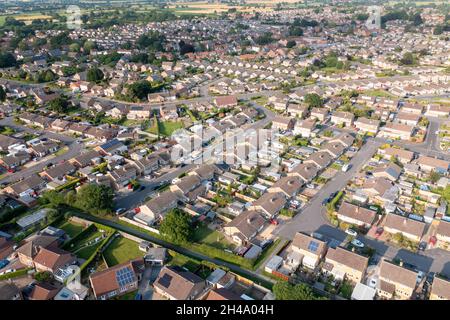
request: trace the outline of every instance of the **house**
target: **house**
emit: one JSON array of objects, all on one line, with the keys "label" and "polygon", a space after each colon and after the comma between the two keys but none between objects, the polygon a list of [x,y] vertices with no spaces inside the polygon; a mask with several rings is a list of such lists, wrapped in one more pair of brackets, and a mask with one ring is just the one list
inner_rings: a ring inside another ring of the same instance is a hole
[{"label": "house", "polygon": [[297,121],[293,129],[293,134],[296,135],[300,135],[303,137],[307,137],[308,139],[311,135],[315,127],[315,120],[310,120],[309,119],[305,120]]},{"label": "house", "polygon": [[66,176],[73,174],[76,170],[76,167],[68,161],[61,164],[58,164],[40,173],[40,176],[45,178],[49,180],[49,181],[58,180],[64,180]]},{"label": "house", "polygon": [[19,261],[23,264],[29,267],[34,267],[34,260],[40,251],[40,250],[44,248],[49,249],[54,249],[58,248],[59,241],[57,237],[50,236],[44,235],[34,235],[25,240],[25,244],[24,244],[16,250],[18,257]]},{"label": "house", "polygon": [[403,112],[398,112],[395,118],[396,123],[405,124],[410,126],[414,126],[418,125],[421,115],[419,115],[411,113]]},{"label": "house", "polygon": [[57,132],[63,132],[67,130],[71,123],[68,121],[60,119],[57,119],[50,124],[51,129]]},{"label": "house", "polygon": [[333,112],[331,116],[331,122],[336,125],[340,125],[344,124],[347,127],[351,127],[353,124],[354,119],[354,115],[352,113],[348,112],[341,112],[335,111],[337,112]]},{"label": "house", "polygon": [[143,157],[143,158],[132,161],[130,161],[137,169],[139,175],[147,175],[155,171],[159,168],[159,158],[154,156],[149,156],[151,157]]},{"label": "house", "polygon": [[322,152],[326,152],[333,158],[337,158],[343,154],[346,148],[343,144],[335,141],[335,142],[330,141],[322,145],[321,150]]},{"label": "house", "polygon": [[340,220],[350,224],[355,225],[366,228],[370,227],[374,221],[376,216],[376,212],[372,210],[349,203],[344,201],[340,207],[336,217]]},{"label": "house", "polygon": [[137,120],[148,119],[150,118],[152,111],[151,107],[149,106],[131,106],[127,115],[127,119]]},{"label": "house", "polygon": [[194,274],[179,267],[169,266],[164,266],[161,270],[153,285],[155,292],[162,295],[170,300],[198,300],[202,295],[207,293],[206,289],[207,289],[205,280]]},{"label": "house", "polygon": [[306,115],[308,110],[307,106],[303,105],[295,104],[290,103],[292,104],[288,104],[287,109],[287,113],[292,117],[300,118],[304,118]]},{"label": "house", "polygon": [[426,108],[425,114],[426,116],[439,117],[448,117],[450,114],[450,107],[442,105],[434,104],[429,104]]},{"label": "house", "polygon": [[397,181],[402,172],[402,168],[396,164],[392,162],[376,167],[372,172],[373,176],[376,178],[385,178],[390,180],[393,182]]},{"label": "house", "polygon": [[13,241],[2,236],[0,236],[0,260],[6,259],[14,250],[14,243]]},{"label": "house", "polygon": [[328,110],[325,108],[313,108],[310,113],[310,117],[313,118],[315,118],[321,122],[323,122],[326,118],[328,115]]},{"label": "house", "polygon": [[302,181],[299,177],[293,176],[287,176],[280,179],[273,184],[268,190],[268,192],[283,193],[287,199],[296,196],[300,190],[303,185],[303,179]]},{"label": "house", "polygon": [[134,260],[119,264],[105,270],[90,275],[89,279],[92,290],[96,299],[99,300],[106,300],[116,296],[122,295],[126,293],[134,291],[138,289],[138,281],[140,281],[144,268],[144,263],[143,259],[136,259]]},{"label": "house", "polygon": [[[284,193],[280,192],[270,192],[262,195],[260,198],[253,202],[249,208],[249,210],[257,210],[261,212],[267,216],[265,217],[272,218],[279,213],[281,209],[285,207],[287,201]],[[292,183],[296,183],[290,179],[286,181],[292,181]]]},{"label": "house", "polygon": [[411,240],[419,242],[422,237],[425,227],[425,223],[398,215],[394,214],[387,214],[385,221],[384,228],[386,232],[393,234],[401,233],[405,237]]},{"label": "house", "polygon": [[390,147],[387,148],[378,150],[378,154],[382,155],[384,159],[390,160],[393,157],[399,160],[401,163],[406,164],[411,162],[414,158],[414,152],[398,148]]},{"label": "house", "polygon": [[99,152],[95,150],[91,150],[82,153],[74,158],[70,159],[69,162],[79,168],[83,168],[87,166],[91,165],[100,161],[101,156]]},{"label": "house", "polygon": [[431,288],[429,300],[450,300],[450,281],[446,279],[442,278],[438,276],[434,276],[433,282]]},{"label": "house", "polygon": [[33,288],[29,296],[29,300],[51,300],[56,296],[59,291],[59,289],[49,283],[42,282],[40,283],[36,283]]},{"label": "house", "polygon": [[377,285],[377,293],[380,297],[388,299],[396,298],[404,300],[406,299],[410,299],[416,286],[417,272],[405,268],[401,265],[397,265],[387,260],[382,260],[379,270],[379,281]]},{"label": "house", "polygon": [[266,221],[261,213],[257,211],[244,211],[227,224],[223,228],[225,234],[233,239],[233,241],[241,245],[250,241],[262,230],[266,222]]},{"label": "house", "polygon": [[275,116],[272,121],[272,128],[282,131],[293,129],[295,121],[293,118],[289,118],[280,116]]},{"label": "house", "polygon": [[45,180],[39,176],[34,174],[20,181],[10,185],[4,188],[3,191],[15,197],[20,197],[33,194],[42,189],[46,184]]},{"label": "house", "polygon": [[237,106],[238,102],[237,98],[234,96],[223,96],[219,97],[216,97],[214,100],[214,104],[219,108],[225,108]]},{"label": "house", "polygon": [[345,249],[341,247],[335,248],[337,249],[329,248],[325,257],[325,262],[322,267],[322,270],[324,273],[333,275],[336,279],[345,280],[345,279],[355,283],[361,282],[364,278],[368,264],[368,258],[351,251]]},{"label": "house", "polygon": [[4,135],[1,135],[0,133],[0,151],[6,152],[7,150],[8,152],[8,147],[10,146],[21,142],[21,140]]},{"label": "house", "polygon": [[101,154],[110,156],[112,155],[119,154],[128,150],[127,146],[117,139],[113,139],[95,148],[95,150],[99,151]]},{"label": "house", "polygon": [[55,153],[59,148],[59,146],[57,143],[50,141],[47,141],[32,145],[29,149],[29,151],[37,157],[43,157],[49,154]]},{"label": "house", "polygon": [[363,117],[359,117],[355,122],[355,127],[359,130],[363,132],[366,132],[375,134],[377,133],[379,128],[380,122],[379,120],[365,118]]},{"label": "house", "polygon": [[187,175],[182,178],[175,184],[170,186],[170,190],[173,192],[180,192],[184,195],[193,190],[201,185],[201,180],[198,176],[194,175]]},{"label": "house", "polygon": [[230,300],[234,301],[239,300],[243,300],[240,296],[226,288],[214,288],[209,291],[207,295],[205,300]]},{"label": "house", "polygon": [[156,197],[146,202],[146,203],[139,207],[139,213],[133,218],[138,221],[145,219],[145,224],[151,225],[154,221],[158,219],[162,219],[168,211],[177,207],[179,201],[183,198],[177,193],[169,191],[166,191],[161,193]]},{"label": "house", "polygon": [[4,167],[4,168],[8,170],[12,170],[21,166],[26,163],[30,160],[30,154],[29,154],[25,152],[19,152],[21,153],[17,153],[14,155],[9,155],[5,156],[2,158],[0,158],[0,165]]},{"label": "house", "polygon": [[69,265],[76,263],[77,259],[72,253],[63,250],[58,248],[41,248],[38,253],[33,259],[35,269],[39,272],[47,271],[48,272],[55,273],[59,268],[63,268]]},{"label": "house", "polygon": [[296,252],[301,255],[301,264],[306,267],[314,270],[319,264],[325,255],[327,248],[327,243],[321,240],[312,237],[303,233],[297,232],[294,237],[291,246],[292,251]]},{"label": "house", "polygon": [[315,164],[311,163],[302,163],[293,168],[291,172],[288,173],[288,176],[296,176],[302,179],[305,183],[309,183],[311,180],[315,178],[319,170],[319,169]]},{"label": "house", "polygon": [[414,126],[403,124],[390,122],[385,125],[385,126],[381,128],[379,133],[378,136],[381,137],[395,139],[409,140],[413,134],[414,130]]},{"label": "house", "polygon": [[419,104],[411,103],[408,102],[403,104],[400,110],[405,113],[410,113],[418,115],[421,115],[423,111],[423,106]]},{"label": "house", "polygon": [[130,163],[129,163],[125,165],[108,172],[107,176],[112,180],[112,184],[115,189],[118,190],[125,187],[129,184],[131,183],[131,181],[137,178],[137,174],[138,172],[136,167]]},{"label": "house", "polygon": [[435,235],[437,240],[436,245],[441,248],[446,250],[450,250],[450,221],[440,220],[438,227],[437,227]]},{"label": "house", "polygon": [[331,155],[327,152],[323,151],[318,151],[309,156],[304,162],[304,164],[308,164],[310,163],[316,166],[317,168],[322,169],[326,168],[332,161],[333,159]]},{"label": "house", "polygon": [[450,166],[450,162],[432,157],[425,156],[421,155],[416,161],[416,162],[419,166],[420,170],[424,171],[428,173],[433,171],[447,175]]}]

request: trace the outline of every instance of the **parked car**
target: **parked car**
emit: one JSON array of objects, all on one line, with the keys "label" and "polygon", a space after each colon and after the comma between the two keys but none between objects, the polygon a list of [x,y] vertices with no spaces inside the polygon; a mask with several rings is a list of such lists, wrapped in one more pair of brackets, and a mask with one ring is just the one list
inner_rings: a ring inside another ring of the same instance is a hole
[{"label": "parked car", "polygon": [[419,250],[424,251],[427,247],[427,243],[423,241],[421,242],[420,243],[418,247]]},{"label": "parked car", "polygon": [[0,269],[1,269],[8,265],[10,261],[6,259],[2,259],[4,260],[0,260]]},{"label": "parked car", "polygon": [[351,236],[356,237],[358,233],[354,230],[350,228],[349,228],[345,230],[345,233]]},{"label": "parked car", "polygon": [[425,272],[419,271],[417,277],[416,281],[418,284],[422,282],[420,281],[422,281],[425,274],[423,273]]},{"label": "parked car", "polygon": [[360,241],[356,239],[355,239],[351,241],[351,244],[356,247],[361,248],[365,247],[364,246],[364,244]]},{"label": "parked car", "polygon": [[371,278],[368,285],[369,287],[376,288],[377,284],[377,280],[373,278]]},{"label": "parked car", "polygon": [[135,300],[142,300],[142,296],[139,292],[137,295],[136,293]]},{"label": "parked car", "polygon": [[343,165],[341,170],[344,172],[346,172],[353,166],[350,164],[346,164],[344,165]]},{"label": "parked car", "polygon": [[141,186],[139,189],[139,191],[142,191],[146,189],[146,186]]},{"label": "parked car", "polygon": [[124,208],[120,208],[118,209],[117,209],[115,213],[117,214],[115,215],[119,215],[126,211],[126,209]]},{"label": "parked car", "polygon": [[384,231],[384,228],[382,227],[378,227],[375,233],[375,234],[378,238]]}]

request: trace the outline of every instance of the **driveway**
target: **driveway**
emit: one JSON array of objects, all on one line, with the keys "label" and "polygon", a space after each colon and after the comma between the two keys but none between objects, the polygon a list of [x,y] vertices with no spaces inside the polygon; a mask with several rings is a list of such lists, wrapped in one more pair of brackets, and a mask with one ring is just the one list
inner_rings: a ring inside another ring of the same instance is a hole
[{"label": "driveway", "polygon": [[153,289],[152,285],[153,283],[156,279],[162,267],[158,266],[147,266],[142,276],[142,279],[139,285],[138,293],[140,293],[142,297],[142,300],[152,300],[153,296]]}]

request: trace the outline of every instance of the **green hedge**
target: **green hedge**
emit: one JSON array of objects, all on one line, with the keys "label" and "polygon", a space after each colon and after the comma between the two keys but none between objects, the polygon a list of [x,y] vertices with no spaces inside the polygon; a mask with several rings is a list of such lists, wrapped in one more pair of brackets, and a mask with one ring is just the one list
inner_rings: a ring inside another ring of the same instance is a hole
[{"label": "green hedge", "polygon": [[72,244],[76,242],[87,234],[91,232],[96,227],[94,223],[92,224],[73,238],[64,244],[63,249],[69,249]]},{"label": "green hedge", "polygon": [[17,271],[6,274],[0,276],[0,281],[18,277],[26,275],[28,271],[32,269],[33,268],[26,268]]}]

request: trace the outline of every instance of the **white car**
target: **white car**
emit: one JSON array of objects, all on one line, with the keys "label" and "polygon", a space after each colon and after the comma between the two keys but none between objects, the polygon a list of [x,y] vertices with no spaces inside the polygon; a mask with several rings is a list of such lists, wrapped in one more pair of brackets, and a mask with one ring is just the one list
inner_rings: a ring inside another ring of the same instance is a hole
[{"label": "white car", "polygon": [[351,244],[355,246],[355,247],[362,248],[364,247],[364,244],[360,241],[356,239],[355,239],[351,241]]},{"label": "white car", "polygon": [[369,287],[376,288],[377,284],[377,280],[373,278],[371,278],[368,285]]},{"label": "white car", "polygon": [[356,237],[358,233],[354,230],[349,228],[345,230],[345,233],[351,236]]},{"label": "white car", "polygon": [[422,282],[420,281],[422,281],[424,276],[424,272],[420,271],[419,271],[417,276],[416,281],[418,284]]}]

